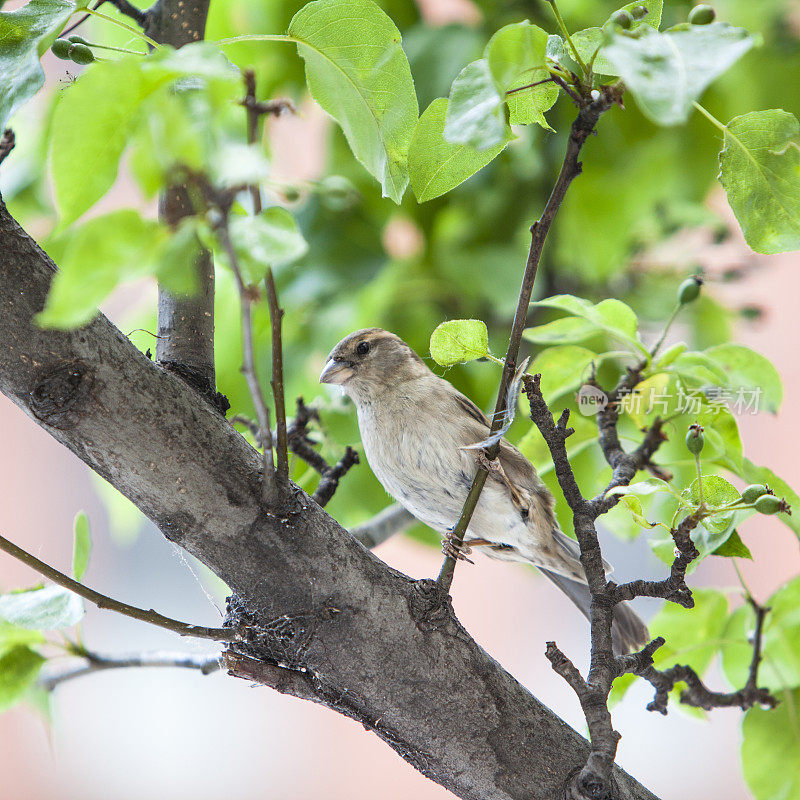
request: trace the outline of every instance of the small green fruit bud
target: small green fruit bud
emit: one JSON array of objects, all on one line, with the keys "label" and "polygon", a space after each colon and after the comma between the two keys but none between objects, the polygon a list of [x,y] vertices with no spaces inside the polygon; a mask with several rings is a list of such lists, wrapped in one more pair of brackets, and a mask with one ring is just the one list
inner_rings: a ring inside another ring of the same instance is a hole
[{"label": "small green fruit bud", "polygon": [[755,508],[759,513],[771,515],[777,513],[780,511],[785,510],[786,503],[773,495],[763,495],[755,501]]},{"label": "small green fruit bud", "polygon": [[94,54],[88,46],[81,44],[72,44],[70,47],[70,57],[73,62],[83,65],[91,63],[95,60]]},{"label": "small green fruit bud", "polygon": [[695,300],[699,295],[703,281],[699,276],[694,276],[681,283],[678,289],[678,301],[680,305],[685,305]]},{"label": "small green fruit bud", "polygon": [[300,197],[300,192],[296,187],[292,186],[286,186],[283,190],[283,195],[287,202],[296,202]]},{"label": "small green fruit bud", "polygon": [[745,488],[741,496],[745,503],[754,503],[760,496],[771,494],[771,492],[766,485],[753,484]]},{"label": "small green fruit bud", "polygon": [[89,42],[82,37],[77,35],[73,35],[68,37],[68,41],[74,44],[78,44],[89,45]]},{"label": "small green fruit bud", "polygon": [[701,4],[694,7],[689,14],[688,19],[689,23],[695,25],[707,25],[714,21],[716,15],[715,10],[709,5],[705,4]]},{"label": "small green fruit bud", "polygon": [[611,18],[612,22],[622,28],[628,30],[632,27],[634,19],[630,12],[623,9],[614,13]]},{"label": "small green fruit bud", "polygon": [[57,39],[52,43],[51,49],[54,55],[63,60],[70,60],[70,42],[64,39]]},{"label": "small green fruit bud", "polygon": [[690,426],[686,436],[686,445],[690,452],[695,455],[699,455],[704,446],[704,442],[703,427],[697,424]]},{"label": "small green fruit bud", "polygon": [[645,6],[641,5],[637,5],[630,10],[630,13],[634,20],[640,20],[644,18],[649,12]]}]

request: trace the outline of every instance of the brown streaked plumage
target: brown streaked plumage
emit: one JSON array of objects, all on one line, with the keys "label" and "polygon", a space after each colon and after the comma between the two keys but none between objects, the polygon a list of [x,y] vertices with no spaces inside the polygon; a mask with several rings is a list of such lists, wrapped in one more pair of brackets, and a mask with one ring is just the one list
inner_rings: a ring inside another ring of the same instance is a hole
[{"label": "brown streaked plumage", "polygon": [[[463,449],[487,439],[490,422],[477,406],[445,380],[436,376],[413,350],[397,336],[377,327],[351,333],[332,349],[319,381],[340,385],[356,404],[359,426],[367,460],[383,487],[418,519],[443,534],[455,527],[482,454],[481,449]],[[465,545],[479,548],[495,559],[533,563],[588,616],[590,599],[576,543],[560,531],[554,513],[554,499],[524,455],[507,441],[501,440],[499,458],[494,462],[466,534]],[[614,636],[616,649],[624,652],[644,645],[648,639],[647,628],[630,607],[622,603],[615,612]]]}]

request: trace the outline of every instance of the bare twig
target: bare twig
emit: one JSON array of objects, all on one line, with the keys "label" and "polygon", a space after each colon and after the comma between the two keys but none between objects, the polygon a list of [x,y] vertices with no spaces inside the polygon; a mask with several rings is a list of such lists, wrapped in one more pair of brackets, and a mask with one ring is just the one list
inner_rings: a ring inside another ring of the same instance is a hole
[{"label": "bare twig", "polygon": [[349,470],[353,466],[359,464],[359,458],[357,452],[349,446],[347,446],[344,454],[337,464],[327,470],[323,473],[319,483],[312,497],[320,506],[324,507],[332,497],[338,487],[339,481]]},{"label": "bare twig", "polygon": [[238,288],[240,303],[243,355],[242,373],[244,374],[257,416],[262,446],[262,465],[263,469],[262,488],[262,497],[267,506],[274,506],[278,500],[275,482],[275,471],[272,452],[272,439],[269,413],[257,375],[255,365],[251,308],[253,290],[244,283],[237,255],[230,237],[228,213],[229,206],[220,209],[220,215],[215,228],[221,244],[225,251]]},{"label": "bare twig", "polygon": [[[507,351],[491,428],[492,434],[502,426],[507,393],[517,367],[517,360],[539,262],[548,232],[571,183],[581,173],[580,151],[602,115],[619,99],[618,90],[612,86],[606,86],[599,92],[596,99],[582,100],[578,115],[571,128],[564,160],[558,177],[541,217],[531,228],[532,239],[518,300]],[[462,543],[488,474],[485,468],[479,466],[451,539],[456,548]],[[456,561],[452,556],[448,555],[443,564],[437,581],[444,590],[449,591],[452,582]],[[486,456],[490,462],[496,458],[500,446],[498,442],[487,450]]]},{"label": "bare twig", "polygon": [[343,456],[335,465],[331,465],[314,449],[308,437],[308,423],[312,420],[319,420],[316,410],[305,405],[302,397],[298,397],[296,403],[296,414],[287,432],[288,448],[321,475],[321,479],[312,498],[323,508],[332,497],[338,487],[339,482],[351,467],[359,463],[358,453],[348,446]]},{"label": "bare twig", "polygon": [[15,135],[12,129],[8,128],[3,131],[2,139],[0,139],[0,165],[15,147]]},{"label": "bare twig", "polygon": [[146,668],[155,667],[168,668],[172,667],[199,670],[204,676],[220,670],[220,654],[208,655],[195,655],[183,653],[154,652],[112,656],[102,655],[81,649],[73,654],[85,660],[83,664],[72,664],[56,669],[49,669],[42,674],[39,680],[39,686],[50,692],[63,683],[77,678],[103,671],[125,668]]},{"label": "bare twig", "polygon": [[232,628],[211,628],[189,624],[166,617],[151,609],[145,610],[113,599],[87,587],[45,563],[0,535],[0,549],[29,566],[55,583],[71,591],[102,609],[112,610],[124,615],[177,633],[181,635],[220,641],[232,641],[239,637],[237,631]]},{"label": "bare twig", "polygon": [[545,84],[551,82],[555,82],[555,79],[552,75],[547,78],[531,83],[511,89],[506,91],[506,96],[510,95]]}]

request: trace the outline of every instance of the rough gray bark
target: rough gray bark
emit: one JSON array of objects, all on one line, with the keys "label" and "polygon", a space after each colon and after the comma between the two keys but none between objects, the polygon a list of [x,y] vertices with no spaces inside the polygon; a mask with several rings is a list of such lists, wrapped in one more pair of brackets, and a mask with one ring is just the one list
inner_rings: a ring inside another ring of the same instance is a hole
[{"label": "rough gray bark", "polygon": [[[202,248],[195,262],[198,292],[192,297],[176,297],[159,285],[158,310],[158,337],[156,345],[156,359],[165,367],[176,373],[204,395],[224,413],[226,406],[221,405],[215,389],[214,344],[214,268],[210,252]],[[203,39],[209,4],[209,0],[160,0],[145,13],[145,33],[156,41],[176,47]],[[175,228],[183,218],[194,214],[185,185],[174,185],[167,188],[159,199],[159,215],[164,222]]]},{"label": "rough gray bark", "polygon": [[[276,515],[260,506],[259,456],[244,439],[187,385],[148,360],[102,314],[81,330],[62,332],[37,329],[31,319],[43,306],[55,266],[0,204],[0,389],[48,431],[141,508],[167,536],[205,563],[236,592],[230,617],[252,624],[248,642],[229,652],[225,664],[236,673],[323,704],[352,717],[377,734],[421,772],[463,798],[531,800],[560,797],[569,773],[586,762],[587,742],[537,700],[472,640],[433,581],[416,581],[386,566],[297,488],[295,507]],[[655,796],[618,768],[614,775],[619,797],[652,800]]]}]

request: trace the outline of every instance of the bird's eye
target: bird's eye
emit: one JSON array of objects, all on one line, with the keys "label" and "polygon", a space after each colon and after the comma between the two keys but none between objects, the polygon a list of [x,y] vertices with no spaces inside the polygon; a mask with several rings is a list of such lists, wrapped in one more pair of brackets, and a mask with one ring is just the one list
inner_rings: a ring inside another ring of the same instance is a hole
[{"label": "bird's eye", "polygon": [[369,352],[370,348],[369,342],[365,341],[360,341],[356,347],[356,351],[357,355],[361,356],[365,356]]}]

